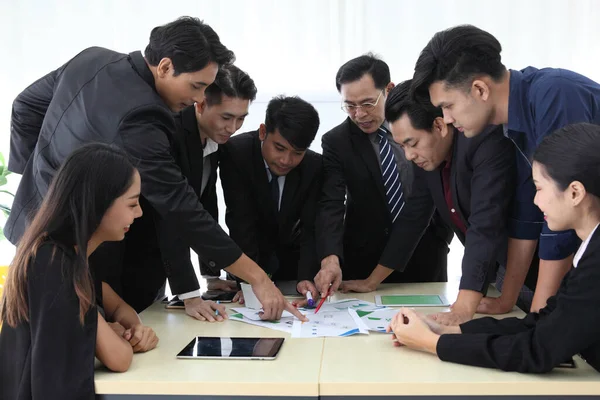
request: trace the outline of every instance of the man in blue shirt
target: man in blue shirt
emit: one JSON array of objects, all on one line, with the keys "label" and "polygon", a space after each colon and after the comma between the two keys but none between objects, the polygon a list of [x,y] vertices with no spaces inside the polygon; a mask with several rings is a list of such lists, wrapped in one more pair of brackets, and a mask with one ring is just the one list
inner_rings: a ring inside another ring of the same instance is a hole
[{"label": "man in blue shirt", "polygon": [[[531,156],[543,138],[557,129],[569,124],[580,122],[600,123],[600,84],[569,70],[548,68],[540,69],[529,67],[522,70],[508,70],[501,62],[501,45],[494,36],[474,26],[462,25],[436,33],[421,53],[416,64],[411,92],[416,99],[428,98],[433,104],[442,108],[445,122],[453,125],[468,137],[477,135],[487,124],[503,125],[505,134],[517,145],[518,185],[511,227],[512,238],[509,243],[507,274],[517,274],[524,279],[539,240],[540,271],[531,310],[535,311],[545,306],[547,298],[555,293],[562,278],[571,266],[572,256],[579,243],[573,231],[553,232],[548,229],[542,213],[534,205],[535,188],[531,179]],[[483,299],[480,307],[508,310],[513,306],[518,294],[518,287],[505,287],[500,299]]]}]

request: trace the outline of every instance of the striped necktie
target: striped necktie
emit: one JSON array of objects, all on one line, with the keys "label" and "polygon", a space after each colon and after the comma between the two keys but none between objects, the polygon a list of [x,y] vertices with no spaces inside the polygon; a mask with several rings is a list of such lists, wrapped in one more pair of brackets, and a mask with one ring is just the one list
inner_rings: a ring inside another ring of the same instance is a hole
[{"label": "striped necktie", "polygon": [[395,222],[404,205],[402,186],[396,160],[391,146],[385,134],[387,132],[382,128],[380,128],[378,134],[379,142],[380,158],[382,174],[388,205],[393,224]]}]

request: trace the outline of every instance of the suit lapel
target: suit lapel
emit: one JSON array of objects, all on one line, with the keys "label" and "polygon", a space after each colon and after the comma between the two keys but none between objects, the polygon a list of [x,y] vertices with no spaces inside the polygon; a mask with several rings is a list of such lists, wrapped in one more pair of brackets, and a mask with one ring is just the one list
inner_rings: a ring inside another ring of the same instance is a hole
[{"label": "suit lapel", "polygon": [[203,149],[196,119],[194,107],[187,107],[182,113],[182,123],[185,133],[186,150],[188,163],[189,173],[187,177],[188,181],[194,189],[198,196],[200,196],[201,192],[203,169]]},{"label": "suit lapel", "polygon": [[[460,157],[463,157],[461,144],[465,144],[467,143],[462,143],[461,136],[455,136],[453,148],[452,162],[450,174],[450,184],[452,200],[455,210],[458,214],[465,227],[469,228],[468,221],[464,217],[459,201],[457,187],[457,166],[460,160]],[[460,134],[457,131],[455,134],[456,135]]]},{"label": "suit lapel", "polygon": [[286,222],[292,209],[294,208],[295,198],[300,182],[300,172],[301,164],[300,164],[286,175],[284,187],[281,202],[281,206],[279,212],[279,218],[278,218],[280,227]]},{"label": "suit lapel", "polygon": [[254,169],[254,180],[253,184],[256,189],[258,204],[265,205],[260,209],[267,215],[268,219],[272,221],[273,224],[277,224],[277,214],[275,210],[276,206],[271,196],[269,181],[263,157],[262,158],[260,140],[257,132],[254,138],[252,157],[252,162]]},{"label": "suit lapel", "polygon": [[351,139],[355,152],[359,154],[363,162],[371,174],[374,182],[377,187],[381,199],[387,210],[387,200],[383,183],[381,168],[369,137],[351,122],[350,123],[350,131]]}]

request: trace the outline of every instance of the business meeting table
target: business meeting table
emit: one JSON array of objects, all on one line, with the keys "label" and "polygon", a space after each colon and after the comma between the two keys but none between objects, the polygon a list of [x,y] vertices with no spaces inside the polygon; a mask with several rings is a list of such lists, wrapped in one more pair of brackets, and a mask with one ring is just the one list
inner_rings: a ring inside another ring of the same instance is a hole
[{"label": "business meeting table", "polygon": [[[579,357],[575,357],[576,368],[558,368],[547,374],[524,374],[466,366],[443,362],[432,355],[407,349],[393,347],[389,334],[372,332],[368,335],[356,335],[348,337],[306,338],[292,338],[286,333],[230,320],[220,323],[201,322],[188,317],[183,310],[166,310],[163,303],[156,303],[140,314],[144,324],[152,327],[161,340],[158,347],[151,352],[135,355],[130,370],[124,373],[114,373],[97,363],[95,379],[97,398],[101,400],[231,399],[343,399],[454,399],[504,398],[513,399],[600,399],[600,374]],[[286,339],[277,358],[273,360],[199,360],[177,359],[176,354],[196,336],[237,337],[282,337]],[[382,284],[377,292],[365,294],[355,293],[335,294],[331,300],[354,298],[374,302],[374,295],[393,294],[443,294],[451,301],[457,297],[458,284],[454,283]],[[448,308],[422,307],[419,312],[431,314]],[[516,308],[505,316],[524,316],[523,312]],[[492,286],[487,294],[496,297],[498,293]]]}]

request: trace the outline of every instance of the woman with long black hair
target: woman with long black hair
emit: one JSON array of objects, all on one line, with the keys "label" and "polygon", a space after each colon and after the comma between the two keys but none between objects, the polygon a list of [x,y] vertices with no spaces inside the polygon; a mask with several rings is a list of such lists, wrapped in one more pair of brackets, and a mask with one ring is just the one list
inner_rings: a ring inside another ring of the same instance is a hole
[{"label": "woman with long black hair", "polygon": [[1,310],[3,325],[0,335],[0,399],[90,399],[94,397],[94,357],[98,358],[108,368],[115,371],[126,371],[131,364],[133,351],[147,351],[156,346],[158,339],[151,329],[142,325],[137,314],[112,291],[109,286],[94,278],[101,271],[91,271],[87,259],[102,242],[123,240],[130,226],[142,213],[138,202],[140,191],[140,175],[122,151],[115,147],[103,144],[90,144],[77,149],[67,158],[52,182],[44,201],[20,241],[6,281]]}]

